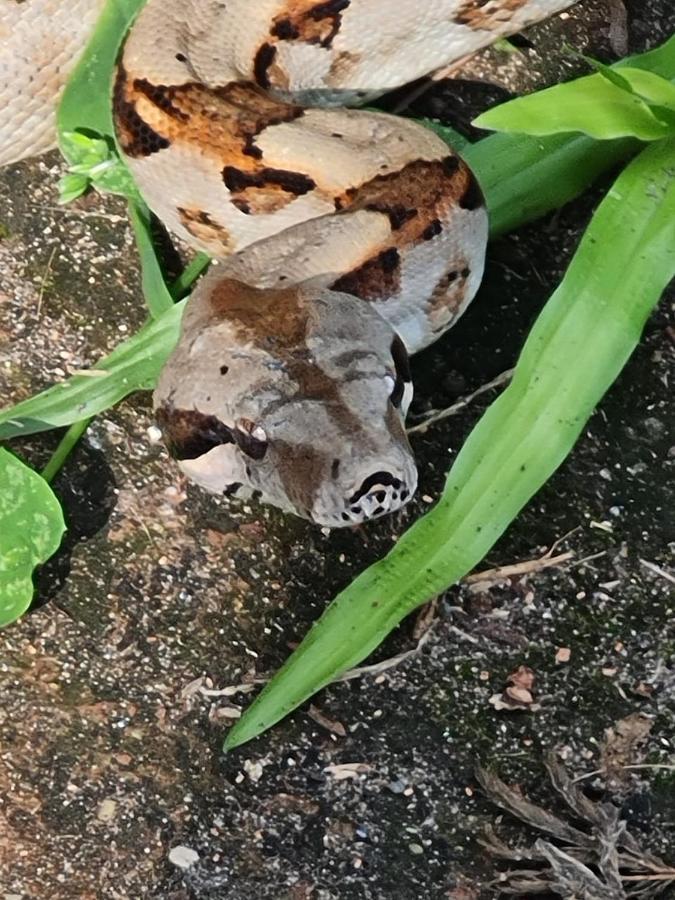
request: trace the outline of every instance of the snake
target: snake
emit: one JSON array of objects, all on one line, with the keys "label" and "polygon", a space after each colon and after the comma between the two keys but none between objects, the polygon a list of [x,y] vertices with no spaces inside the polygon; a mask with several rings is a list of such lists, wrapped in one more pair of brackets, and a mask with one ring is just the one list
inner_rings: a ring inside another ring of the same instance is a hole
[{"label": "snake", "polygon": [[[415,493],[419,476],[404,425],[412,394],[409,356],[437,340],[463,314],[482,281],[489,220],[481,187],[471,169],[446,142],[422,124],[367,107],[376,97],[421,78],[573,4],[569,0],[148,0],[131,26],[118,58],[110,95],[118,147],[150,209],[171,233],[214,259],[188,300],[177,345],[160,375],[153,401],[157,421],[170,453],[188,478],[212,493],[261,501],[329,528],[356,525],[401,509]],[[0,166],[54,145],[54,111],[60,92],[103,7],[101,0],[0,0]]]}]

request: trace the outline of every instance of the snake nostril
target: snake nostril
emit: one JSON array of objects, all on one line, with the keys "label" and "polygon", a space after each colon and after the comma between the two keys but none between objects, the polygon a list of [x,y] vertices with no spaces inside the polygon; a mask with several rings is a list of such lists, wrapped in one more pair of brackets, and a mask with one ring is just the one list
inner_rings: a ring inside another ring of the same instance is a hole
[{"label": "snake nostril", "polygon": [[366,495],[374,496],[380,502],[378,494],[386,495],[386,488],[400,489],[403,485],[402,481],[389,472],[383,471],[379,471],[372,474],[365,479],[357,491],[349,498],[348,503],[353,504],[357,503],[360,499]]}]

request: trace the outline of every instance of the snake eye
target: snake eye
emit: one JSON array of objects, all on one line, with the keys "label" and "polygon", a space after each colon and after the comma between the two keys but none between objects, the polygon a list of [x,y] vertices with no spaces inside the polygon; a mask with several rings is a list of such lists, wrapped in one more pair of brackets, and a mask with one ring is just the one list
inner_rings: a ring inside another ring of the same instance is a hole
[{"label": "snake eye", "polygon": [[261,460],[265,456],[268,446],[268,441],[266,433],[263,428],[250,420],[242,418],[237,421],[232,434],[237,445],[246,455],[255,460]]}]

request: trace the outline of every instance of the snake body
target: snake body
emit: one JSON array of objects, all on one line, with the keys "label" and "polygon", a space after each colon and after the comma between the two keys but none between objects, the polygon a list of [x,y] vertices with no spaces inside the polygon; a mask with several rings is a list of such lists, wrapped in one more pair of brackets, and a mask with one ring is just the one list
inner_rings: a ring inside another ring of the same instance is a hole
[{"label": "snake body", "polygon": [[[118,143],[148,204],[170,230],[218,260],[194,291],[184,317],[180,341],[162,373],[153,401],[169,449],[187,475],[212,492],[256,497],[326,526],[350,525],[393,511],[408,501],[417,486],[416,470],[403,424],[412,391],[407,355],[432,343],[459,318],[481,283],[488,219],[480,188],[466,164],[437,135],[415,123],[382,113],[348,108],[419,77],[572,4],[573,0],[216,0],[149,0],[132,26],[119,60],[112,99]],[[66,54],[83,40],[101,3],[96,0],[70,0],[1,0],[0,27],[10,50],[1,66],[0,89],[13,97],[0,111],[0,164],[48,146],[53,102],[70,63],[34,42],[38,33],[58,38],[64,19],[72,28]]]}]

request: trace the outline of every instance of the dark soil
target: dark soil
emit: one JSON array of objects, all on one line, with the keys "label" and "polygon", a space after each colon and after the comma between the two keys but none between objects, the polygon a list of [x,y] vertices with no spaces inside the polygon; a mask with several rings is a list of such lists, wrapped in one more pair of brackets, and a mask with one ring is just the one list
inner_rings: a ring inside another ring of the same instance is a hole
[{"label": "dark soil", "polygon": [[[643,712],[653,721],[647,746],[630,752],[626,761],[675,766],[674,557],[675,296],[671,290],[647,324],[642,343],[592,418],[573,453],[485,560],[484,568],[537,558],[556,541],[576,556],[561,566],[494,582],[454,587],[437,603],[435,628],[419,653],[395,668],[332,686],[268,734],[224,758],[219,749],[224,733],[251,699],[247,682],[276,670],[338,590],[383,553],[439,493],[447,467],[491,398],[485,396],[415,441],[422,483],[416,500],[396,518],[353,531],[324,532],[261,507],[235,507],[185,485],[150,432],[149,397],[138,395],[96,421],[54,485],[67,510],[70,531],[62,552],[41,571],[35,611],[0,634],[0,899],[221,900],[493,897],[496,866],[475,840],[490,822],[511,840],[531,843],[536,836],[499,813],[477,786],[473,769],[479,760],[561,812],[543,769],[543,751],[556,746],[575,776],[600,768],[604,730],[632,712]],[[135,259],[122,205],[93,195],[64,210],[55,204],[56,155],[0,172],[1,339],[0,390],[10,403],[95,360],[138,326],[144,317]],[[609,178],[588,195],[491,246],[485,283],[471,309],[451,333],[415,360],[416,412],[447,406],[513,364],[530,325],[560,279]],[[478,110],[508,95],[584,71],[584,62],[563,52],[565,43],[605,60],[617,58],[607,37],[618,3],[585,0],[565,16],[528,31],[518,55],[490,49],[462,69],[462,81],[440,82],[411,103],[411,113],[442,117],[463,131]],[[594,797],[614,798],[642,843],[675,865],[675,769],[650,768],[588,779]],[[675,27],[672,0],[626,1],[630,52],[659,44]],[[489,702],[521,664],[534,670],[534,708],[499,710]],[[414,616],[389,638],[369,663],[414,648]],[[12,446],[37,465],[47,459],[59,436],[50,434]]]}]

